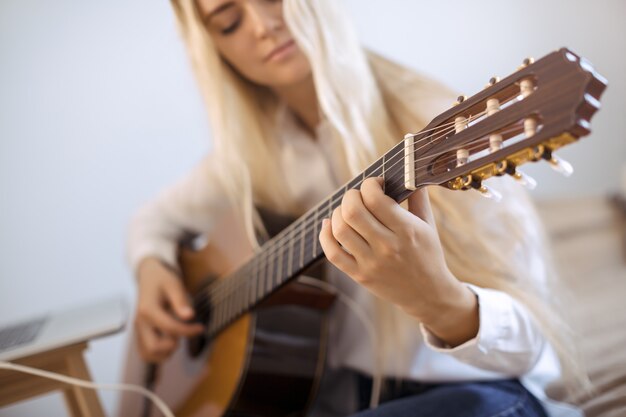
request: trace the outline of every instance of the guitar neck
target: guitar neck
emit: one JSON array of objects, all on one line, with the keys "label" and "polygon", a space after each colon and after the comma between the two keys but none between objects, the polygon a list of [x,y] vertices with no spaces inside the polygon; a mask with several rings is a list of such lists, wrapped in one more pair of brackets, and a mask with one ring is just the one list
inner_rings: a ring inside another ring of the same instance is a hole
[{"label": "guitar neck", "polygon": [[403,201],[414,191],[405,188],[405,145],[404,141],[397,144],[362,172],[336,191],[329,197],[311,209],[267,242],[255,256],[230,276],[215,282],[208,290],[216,294],[229,294],[226,298],[220,297],[223,306],[212,306],[216,308],[224,308],[217,319],[210,320],[208,332],[210,337],[217,333],[240,315],[253,308],[288,282],[298,276],[324,256],[318,238],[323,219],[330,217],[334,209],[340,206],[344,194],[351,189],[357,189],[366,178],[375,177],[383,177],[385,193],[399,203]]}]

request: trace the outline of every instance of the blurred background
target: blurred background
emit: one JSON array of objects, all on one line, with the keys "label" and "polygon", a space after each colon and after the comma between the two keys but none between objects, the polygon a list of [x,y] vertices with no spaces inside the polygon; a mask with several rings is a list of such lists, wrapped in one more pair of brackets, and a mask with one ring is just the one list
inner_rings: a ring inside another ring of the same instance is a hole
[{"label": "blurred background", "polygon": [[[205,112],[167,1],[132,0],[86,1],[0,0],[0,325],[47,311],[83,303],[113,294],[123,294],[133,303],[135,287],[124,256],[127,222],[135,209],[185,173],[212,147]],[[365,45],[440,80],[468,96],[480,90],[493,75],[507,76],[529,55],[538,58],[564,45],[590,60],[610,82],[599,112],[592,121],[593,134],[559,154],[575,166],[575,176],[565,179],[544,164],[525,168],[540,184],[532,194],[542,205],[603,198],[626,190],[626,76],[626,2],[619,0],[498,1],[494,0],[431,2],[346,0],[346,4]],[[94,379],[99,382],[120,381],[127,332],[92,342],[87,358]],[[0,410],[0,416],[66,415],[60,393]],[[117,395],[101,391],[101,397],[108,415],[114,413]],[[555,219],[564,212],[555,208]]]}]

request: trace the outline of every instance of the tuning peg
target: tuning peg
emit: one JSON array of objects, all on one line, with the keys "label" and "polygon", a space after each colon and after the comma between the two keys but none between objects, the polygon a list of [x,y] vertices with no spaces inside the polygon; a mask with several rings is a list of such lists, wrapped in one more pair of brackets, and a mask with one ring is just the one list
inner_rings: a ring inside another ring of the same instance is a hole
[{"label": "tuning peg", "polygon": [[468,97],[464,95],[460,95],[459,97],[458,95],[456,102],[455,100],[454,105],[458,105],[465,101]]},{"label": "tuning peg", "polygon": [[523,172],[518,170],[515,170],[511,175],[517,182],[525,187],[530,190],[531,190],[535,189],[537,185],[537,181],[535,179]]},{"label": "tuning peg", "polygon": [[521,64],[519,68],[518,66],[518,70],[521,69],[522,69],[534,63],[534,58],[532,57],[528,57],[523,60],[522,65]]},{"label": "tuning peg", "polygon": [[570,163],[554,154],[553,153],[548,161],[551,167],[557,172],[567,177],[571,176],[574,170],[572,165]]},{"label": "tuning peg", "polygon": [[498,202],[502,200],[502,195],[498,192],[490,187],[486,185],[482,184],[477,190],[483,197],[488,198],[496,202]]},{"label": "tuning peg", "polygon": [[492,76],[489,81],[485,86],[484,88],[488,88],[494,85],[500,81],[500,78],[497,76]]}]

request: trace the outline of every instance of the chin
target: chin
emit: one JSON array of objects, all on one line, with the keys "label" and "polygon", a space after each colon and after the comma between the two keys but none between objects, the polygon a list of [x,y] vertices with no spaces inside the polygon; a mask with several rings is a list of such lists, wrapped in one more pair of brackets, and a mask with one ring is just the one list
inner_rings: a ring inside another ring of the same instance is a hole
[{"label": "chin", "polygon": [[296,85],[308,80],[312,74],[308,61],[303,62],[292,62],[284,65],[272,72],[272,85],[278,87],[288,87],[292,85]]}]

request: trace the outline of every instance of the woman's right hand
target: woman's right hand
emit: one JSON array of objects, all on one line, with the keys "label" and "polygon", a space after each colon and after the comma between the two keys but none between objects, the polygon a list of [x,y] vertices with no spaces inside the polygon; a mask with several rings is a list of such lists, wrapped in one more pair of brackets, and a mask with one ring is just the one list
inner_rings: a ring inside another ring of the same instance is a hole
[{"label": "woman's right hand", "polygon": [[144,360],[154,363],[159,363],[167,359],[177,348],[179,337],[184,336],[194,336],[203,332],[202,324],[189,322],[194,316],[194,312],[188,300],[186,291],[179,277],[157,259],[148,258],[142,261],[138,269],[138,301],[135,322],[135,327],[140,353]]}]

